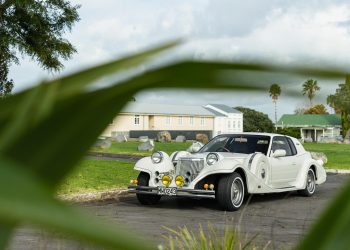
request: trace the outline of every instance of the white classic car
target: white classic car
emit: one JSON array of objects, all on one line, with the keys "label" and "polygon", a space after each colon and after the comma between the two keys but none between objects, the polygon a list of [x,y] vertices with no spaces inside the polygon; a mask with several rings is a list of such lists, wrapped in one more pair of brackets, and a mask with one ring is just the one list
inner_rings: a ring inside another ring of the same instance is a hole
[{"label": "white classic car", "polygon": [[317,185],[326,182],[326,173],[322,160],[314,160],[298,140],[292,137],[277,134],[259,133],[241,133],[220,135],[214,138],[205,145],[196,153],[191,153],[184,151],[173,152],[170,156],[164,152],[155,152],[152,156],[140,159],[133,168],[141,172],[136,180],[132,180],[128,188],[130,192],[136,193],[138,199],[141,204],[156,204],[162,196],[178,196],[216,199],[223,209],[229,211],[238,210],[242,205],[244,198],[247,194],[276,193],[296,190],[304,196],[310,196],[314,194]]}]

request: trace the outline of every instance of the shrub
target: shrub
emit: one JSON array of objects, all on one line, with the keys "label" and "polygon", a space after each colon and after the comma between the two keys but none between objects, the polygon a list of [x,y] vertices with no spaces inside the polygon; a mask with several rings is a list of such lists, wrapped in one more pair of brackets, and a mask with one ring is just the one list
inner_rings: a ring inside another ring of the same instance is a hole
[{"label": "shrub", "polygon": [[289,136],[300,139],[301,137],[300,129],[296,128],[278,128],[277,131],[277,133]]},{"label": "shrub", "polygon": [[[194,250],[230,250],[253,249],[259,249],[254,243],[256,235],[250,238],[247,236],[241,235],[234,226],[230,225],[226,225],[222,230],[215,229],[212,224],[209,223],[207,232],[203,229],[202,225],[199,225],[198,233],[195,233],[187,228],[186,226],[180,227],[176,230],[168,228],[165,228],[169,231],[169,235],[164,236],[167,241],[166,249],[173,250],[179,249]],[[261,249],[266,249],[270,242],[268,242],[264,248],[262,247]],[[161,249],[164,247],[158,247]]]}]

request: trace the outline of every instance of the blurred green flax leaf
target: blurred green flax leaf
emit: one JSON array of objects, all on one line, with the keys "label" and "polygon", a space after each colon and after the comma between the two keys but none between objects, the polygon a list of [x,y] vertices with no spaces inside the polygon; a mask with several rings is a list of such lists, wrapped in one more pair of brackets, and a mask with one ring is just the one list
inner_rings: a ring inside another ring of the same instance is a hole
[{"label": "blurred green flax leaf", "polygon": [[[25,222],[58,229],[72,236],[88,239],[107,247],[127,249],[145,249],[146,245],[137,240],[129,241],[130,237],[117,226],[114,231],[109,227],[104,228],[99,223],[54,199],[55,189],[63,179],[81,159],[110,122],[136,92],[144,89],[157,88],[233,89],[266,91],[269,85],[261,84],[258,79],[245,84],[235,77],[235,72],[244,70],[248,72],[282,72],[302,75],[309,74],[325,77],[343,77],[348,73],[344,70],[297,66],[283,66],[259,63],[182,61],[159,66],[137,73],[129,78],[103,88],[85,90],[88,86],[108,75],[113,75],[143,65],[160,53],[179,45],[181,41],[174,41],[158,47],[127,57],[103,64],[38,85],[0,101],[0,183],[1,187],[0,210],[0,223],[9,229],[14,225]],[[0,230],[0,244],[9,234],[9,230]],[[11,210],[11,204],[15,204]]]},{"label": "blurred green flax leaf", "polygon": [[[36,178],[32,173],[23,167],[11,161],[1,158],[0,193],[0,213],[2,222],[10,225],[21,222],[28,222],[35,225],[41,225],[53,230],[58,230],[72,234],[82,239],[117,249],[137,249],[143,242],[133,234],[129,234],[123,227],[104,223],[83,213],[75,207],[69,206],[53,198],[51,193],[47,187],[41,183],[40,179]],[[15,182],[16,188],[10,188]]]}]

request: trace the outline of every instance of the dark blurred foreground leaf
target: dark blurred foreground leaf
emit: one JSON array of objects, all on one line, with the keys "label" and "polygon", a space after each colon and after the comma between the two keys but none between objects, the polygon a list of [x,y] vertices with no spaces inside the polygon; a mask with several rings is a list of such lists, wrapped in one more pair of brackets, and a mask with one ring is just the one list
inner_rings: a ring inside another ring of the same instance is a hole
[{"label": "dark blurred foreground leaf", "polygon": [[121,59],[51,81],[50,84],[43,84],[0,101],[0,154],[10,161],[0,160],[0,223],[8,225],[4,230],[0,230],[0,243],[8,237],[9,229],[15,224],[24,222],[37,224],[56,229],[82,238],[86,238],[102,245],[125,249],[130,248],[145,248],[144,244],[131,240],[117,228],[113,231],[109,227],[102,231],[103,226],[91,218],[85,221],[86,217],[75,210],[51,198],[53,190],[84,155],[109,123],[135,93],[143,89],[156,88],[236,89],[249,90],[266,90],[269,85],[263,84],[257,79],[249,83],[242,83],[236,75],[237,71],[258,72],[282,72],[298,74],[308,74],[332,77],[345,76],[346,72],[319,68],[293,67],[285,67],[273,65],[238,63],[206,62],[194,62],[190,61],[180,62],[157,68],[141,73],[136,73],[133,77],[105,88],[87,91],[87,86],[107,75],[111,75],[122,70],[138,66],[165,49],[175,46],[177,41],[133,56]]},{"label": "dark blurred foreground leaf", "polygon": [[349,181],[343,190],[339,193],[317,222],[313,226],[310,231],[305,238],[299,245],[298,249],[302,250],[317,249],[327,249],[331,250],[335,249],[340,250],[348,250],[350,246],[350,182]]},{"label": "dark blurred foreground leaf", "polygon": [[[47,227],[51,229],[67,233],[68,235],[94,242],[106,247],[111,247],[115,249],[139,249],[141,245],[143,249],[150,249],[145,242],[138,239],[125,228],[118,227],[109,225],[91,217],[76,208],[67,205],[53,198],[51,193],[47,187],[41,184],[39,179],[34,176],[28,171],[12,162],[1,159],[0,192],[0,214],[2,222],[11,225],[26,222]],[[12,184],[16,184],[16,188],[8,188],[14,185]]]}]

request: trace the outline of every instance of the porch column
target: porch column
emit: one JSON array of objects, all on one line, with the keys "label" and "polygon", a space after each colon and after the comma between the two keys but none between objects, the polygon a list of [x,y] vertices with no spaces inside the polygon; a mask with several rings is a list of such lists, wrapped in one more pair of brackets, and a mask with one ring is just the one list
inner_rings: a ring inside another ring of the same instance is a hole
[{"label": "porch column", "polygon": [[317,142],[317,131],[318,130],[314,129],[314,137],[315,135],[314,139],[315,137],[315,142]]},{"label": "porch column", "polygon": [[301,127],[300,130],[301,139],[304,140],[304,138],[303,129]]}]

